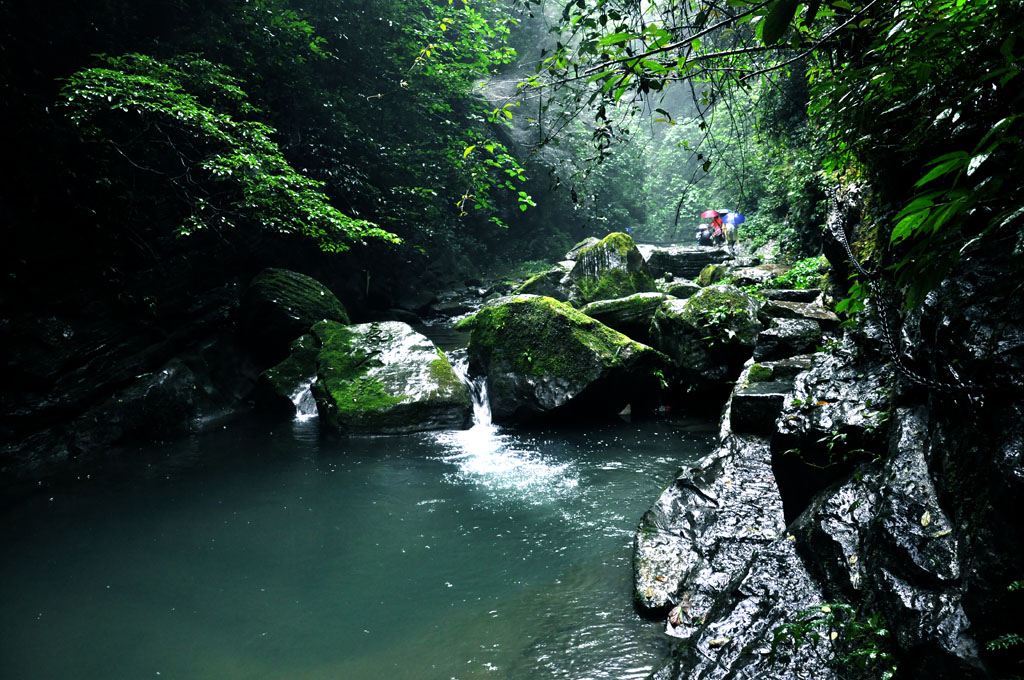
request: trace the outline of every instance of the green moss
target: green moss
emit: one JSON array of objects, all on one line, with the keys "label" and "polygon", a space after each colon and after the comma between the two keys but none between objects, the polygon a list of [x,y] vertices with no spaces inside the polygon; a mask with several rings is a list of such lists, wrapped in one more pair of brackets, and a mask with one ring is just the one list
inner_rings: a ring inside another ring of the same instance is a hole
[{"label": "green moss", "polygon": [[759,364],[754,363],[749,369],[747,379],[750,382],[768,382],[772,380],[774,376],[774,372],[772,368]]},{"label": "green moss", "polygon": [[652,291],[656,289],[654,282],[647,271],[643,258],[637,249],[631,237],[623,233],[617,232],[608,235],[599,242],[581,251],[571,275],[576,284],[584,303],[600,299],[609,299],[626,296],[639,292]]},{"label": "green moss", "polygon": [[307,327],[312,323],[321,319],[329,319],[339,321],[346,324],[350,323],[346,310],[340,301],[325,285],[313,278],[301,273],[279,268],[267,268],[260,272],[251,282],[249,292],[250,304],[258,304],[280,309],[288,320],[301,326]]},{"label": "green moss", "polygon": [[599,354],[604,365],[613,366],[621,364],[623,352],[639,345],[627,337],[589,317],[568,305],[547,297],[532,297],[512,300],[505,304],[481,310],[477,316],[470,342],[472,352],[489,358],[494,357],[509,364],[514,370],[525,374],[564,377],[576,376],[591,367],[580,362],[592,360],[590,354],[573,350],[584,345]]},{"label": "green moss", "polygon": [[454,326],[456,330],[467,332],[472,331],[476,323],[477,314],[473,314],[456,322]]},{"label": "green moss", "polygon": [[709,264],[703,268],[698,277],[697,281],[700,286],[707,286],[721,282],[726,277],[727,267],[721,264]]},{"label": "green moss", "polygon": [[452,393],[458,390],[461,381],[453,369],[447,356],[439,349],[437,351],[439,358],[430,363],[429,372],[431,380],[438,385],[437,393]]},{"label": "green moss", "polygon": [[625,297],[636,293],[654,290],[653,281],[649,276],[642,272],[629,272],[623,269],[609,269],[600,274],[597,278],[582,278],[577,281],[577,285],[582,295],[583,299],[588,301],[610,299]]},{"label": "green moss", "polygon": [[339,421],[358,421],[368,412],[382,411],[406,400],[406,396],[396,397],[387,393],[379,380],[368,377],[366,373],[372,367],[382,365],[375,351],[367,351],[365,347],[360,346],[356,334],[347,327],[332,321],[323,321],[314,325],[312,330],[320,340],[322,345],[318,359],[319,379],[315,385],[334,410]]}]

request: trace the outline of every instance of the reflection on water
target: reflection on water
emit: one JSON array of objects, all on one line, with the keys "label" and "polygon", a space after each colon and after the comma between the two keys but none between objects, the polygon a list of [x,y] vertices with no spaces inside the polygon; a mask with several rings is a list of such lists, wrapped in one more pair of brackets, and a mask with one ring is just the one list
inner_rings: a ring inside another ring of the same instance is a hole
[{"label": "reflection on water", "polygon": [[266,427],[257,422],[208,435],[147,455],[148,462],[36,497],[9,511],[0,525],[5,557],[0,567],[0,664],[5,678],[114,678],[431,679],[641,678],[663,657],[667,644],[659,625],[638,618],[631,604],[631,539],[638,519],[678,467],[711,447],[710,434],[687,432],[671,421],[611,425],[587,430],[518,432],[482,425],[467,431],[377,438],[322,438],[315,420]]},{"label": "reflection on water", "polygon": [[496,425],[478,424],[469,430],[445,432],[435,435],[437,443],[447,451],[440,459],[453,465],[455,470],[444,475],[446,480],[458,484],[479,484],[497,497],[513,494],[523,502],[535,504],[554,502],[574,489],[578,484],[578,476],[571,462],[556,460],[553,456],[545,455],[541,449],[522,437],[501,432]]}]

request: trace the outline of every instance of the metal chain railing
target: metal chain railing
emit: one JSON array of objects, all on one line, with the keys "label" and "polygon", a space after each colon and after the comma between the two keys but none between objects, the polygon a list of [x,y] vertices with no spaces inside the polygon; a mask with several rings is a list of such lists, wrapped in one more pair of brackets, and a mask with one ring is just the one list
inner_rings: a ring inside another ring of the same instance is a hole
[{"label": "metal chain railing", "polygon": [[854,254],[841,225],[837,224],[832,228],[833,234],[845,249],[849,262],[866,281],[873,293],[872,297],[877,314],[884,345],[896,369],[911,382],[931,390],[949,393],[979,393],[983,391],[976,385],[965,383],[950,369],[956,382],[945,382],[923,376],[907,365],[900,350],[900,344],[893,333],[890,320],[899,318],[888,297],[882,289],[883,281],[879,275],[864,268]]}]

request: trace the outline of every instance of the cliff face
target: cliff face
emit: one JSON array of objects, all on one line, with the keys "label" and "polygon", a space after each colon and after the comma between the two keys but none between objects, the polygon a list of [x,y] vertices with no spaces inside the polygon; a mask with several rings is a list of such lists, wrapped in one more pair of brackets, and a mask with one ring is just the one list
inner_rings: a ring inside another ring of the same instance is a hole
[{"label": "cliff face", "polygon": [[[955,273],[900,323],[893,314],[871,314],[825,343],[825,350],[803,357],[749,366],[739,378],[724,417],[720,449],[676,478],[640,523],[635,548],[635,593],[640,607],[667,618],[667,633],[683,639],[671,660],[653,676],[660,679],[745,677],[744,672],[774,678],[882,677],[895,670],[902,677],[937,678],[1008,677],[1020,650],[991,650],[988,642],[1019,631],[1020,593],[1007,588],[1019,579],[1024,535],[1017,520],[1024,505],[1024,432],[1023,309],[1015,283],[1000,279],[1006,244],[980,243],[969,252]],[[856,191],[835,202],[830,225],[855,240],[861,225]],[[834,240],[825,248],[838,270],[849,269],[842,244]],[[879,289],[871,304],[886,310],[885,289]]]}]

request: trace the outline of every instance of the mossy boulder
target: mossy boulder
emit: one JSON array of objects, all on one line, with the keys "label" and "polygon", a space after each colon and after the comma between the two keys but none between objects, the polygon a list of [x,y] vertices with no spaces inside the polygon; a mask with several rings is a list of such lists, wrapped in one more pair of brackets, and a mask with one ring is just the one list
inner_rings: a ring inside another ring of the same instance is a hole
[{"label": "mossy boulder", "polygon": [[572,290],[572,283],[568,278],[569,267],[559,264],[547,271],[533,276],[516,289],[515,294],[530,294],[546,296],[565,302],[569,300]]},{"label": "mossy boulder", "polygon": [[546,296],[515,296],[486,306],[467,325],[473,328],[468,349],[472,372],[486,375],[492,414],[495,422],[523,422],[558,413],[589,416],[615,414],[629,403],[638,409],[653,405],[662,372],[669,365],[666,357],[565,304]]},{"label": "mossy boulder", "polygon": [[663,293],[647,292],[610,300],[601,300],[590,303],[581,309],[583,313],[620,332],[639,342],[649,344],[649,330],[654,315],[661,305],[672,297]]},{"label": "mossy boulder", "polygon": [[295,413],[295,398],[298,392],[311,383],[317,377],[317,360],[320,350],[319,341],[311,334],[305,334],[294,340],[290,346],[290,355],[280,363],[262,372],[258,379],[254,395],[257,407],[264,411],[283,417],[293,417]]},{"label": "mossy boulder", "polygon": [[466,427],[471,419],[472,403],[468,388],[454,372],[448,359],[431,341],[403,322],[378,322],[348,326],[324,320],[314,325],[312,330],[322,344],[317,359],[317,380],[313,389],[322,423],[350,433],[397,433]]},{"label": "mossy boulder", "polygon": [[738,376],[745,361],[751,356],[760,327],[757,315],[759,305],[755,299],[731,285],[721,284],[705,288],[686,300],[671,300],[664,303],[655,314],[651,328],[651,345],[669,356],[679,370],[684,382],[697,387],[719,385]]},{"label": "mossy boulder", "polygon": [[702,269],[697,279],[697,283],[703,287],[719,283],[728,276],[728,267],[723,264],[709,264]]},{"label": "mossy boulder", "polygon": [[277,363],[287,356],[290,342],[301,335],[307,333],[313,324],[324,319],[349,324],[349,318],[343,305],[327,287],[315,279],[299,272],[277,268],[267,268],[254,277],[244,297],[241,310],[243,331],[249,344],[260,361],[267,365]]},{"label": "mossy boulder", "polygon": [[656,291],[655,285],[643,257],[630,236],[620,232],[615,232],[596,243],[580,250],[569,276],[576,288],[572,300],[574,304],[581,305],[597,300],[619,298],[642,292]]}]

